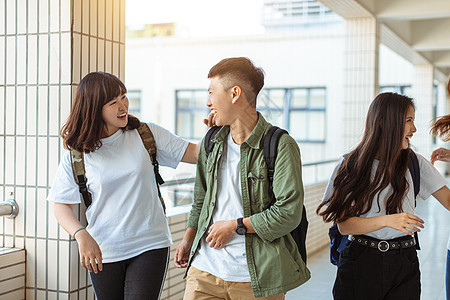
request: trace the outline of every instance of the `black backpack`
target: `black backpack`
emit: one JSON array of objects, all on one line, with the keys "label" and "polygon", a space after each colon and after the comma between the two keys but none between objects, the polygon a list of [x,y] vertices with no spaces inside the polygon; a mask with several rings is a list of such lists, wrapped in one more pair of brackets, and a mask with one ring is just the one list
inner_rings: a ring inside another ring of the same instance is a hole
[{"label": "black backpack", "polygon": [[[268,192],[271,200],[269,204],[264,209],[270,208],[276,201],[273,191],[273,180],[275,164],[277,154],[279,139],[284,134],[288,134],[288,132],[276,126],[272,126],[268,131],[264,138],[263,151],[264,158],[267,166],[267,175],[269,182],[269,188]],[[306,237],[308,225],[305,206],[303,205],[302,215],[300,224],[290,233],[296,243],[299,252],[305,264],[307,260],[306,249]],[[207,157],[212,150],[215,144],[212,141],[218,132],[222,127],[215,126],[215,127],[210,128],[205,137],[204,145]]]},{"label": "black backpack", "polygon": [[[340,253],[344,249],[346,242],[348,239],[348,235],[343,235],[340,233],[336,224],[335,224],[330,227],[329,232],[330,242],[330,262],[334,265],[338,265]],[[412,178],[414,190],[415,206],[417,205],[416,198],[420,190],[420,172],[419,163],[416,155],[413,150],[410,150],[409,161],[408,167],[410,171]],[[418,238],[418,234],[419,233],[415,232],[414,236],[416,244],[415,248],[420,251],[420,247]]]}]

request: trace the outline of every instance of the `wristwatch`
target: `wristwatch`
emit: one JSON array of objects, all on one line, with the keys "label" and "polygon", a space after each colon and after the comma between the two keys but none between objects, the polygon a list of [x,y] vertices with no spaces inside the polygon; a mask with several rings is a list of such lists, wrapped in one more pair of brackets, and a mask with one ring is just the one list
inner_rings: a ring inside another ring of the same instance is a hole
[{"label": "wristwatch", "polygon": [[245,235],[247,232],[247,230],[243,223],[243,218],[238,218],[237,220],[237,224],[236,233],[239,235]]}]

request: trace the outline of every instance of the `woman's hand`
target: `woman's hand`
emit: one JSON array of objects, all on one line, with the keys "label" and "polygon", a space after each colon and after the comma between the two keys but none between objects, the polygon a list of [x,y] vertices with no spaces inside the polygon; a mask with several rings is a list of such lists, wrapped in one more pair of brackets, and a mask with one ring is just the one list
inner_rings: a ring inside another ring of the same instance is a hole
[{"label": "woman's hand", "polygon": [[450,150],[444,148],[440,148],[434,151],[433,152],[431,156],[431,163],[434,164],[434,162],[439,160],[442,161],[446,162],[450,162]]},{"label": "woman's hand", "polygon": [[214,120],[215,114],[214,112],[211,112],[208,116],[207,118],[203,119],[204,124],[208,126],[208,127],[212,127],[216,125],[215,122],[215,118]]},{"label": "woman's hand", "polygon": [[190,251],[192,246],[192,242],[185,240],[183,240],[177,248],[175,253],[174,260],[174,265],[178,268],[186,268],[188,264]]},{"label": "woman's hand", "polygon": [[86,268],[91,272],[98,273],[98,271],[102,271],[103,266],[102,265],[102,254],[100,248],[97,243],[92,237],[86,230],[80,230],[76,235],[76,241],[77,239],[79,249],[81,266],[86,269]]},{"label": "woman's hand", "polygon": [[386,227],[390,227],[397,230],[401,231],[409,235],[414,235],[415,230],[416,231],[420,232],[420,228],[424,228],[423,224],[424,222],[422,219],[415,215],[407,213],[399,213],[395,214],[389,215],[384,216],[385,224]]},{"label": "woman's hand", "polygon": [[185,234],[182,241],[178,247],[177,247],[174,258],[174,265],[178,268],[183,268],[187,267],[189,259],[189,255],[191,250],[194,239],[196,235],[197,230],[192,228],[187,227]]}]

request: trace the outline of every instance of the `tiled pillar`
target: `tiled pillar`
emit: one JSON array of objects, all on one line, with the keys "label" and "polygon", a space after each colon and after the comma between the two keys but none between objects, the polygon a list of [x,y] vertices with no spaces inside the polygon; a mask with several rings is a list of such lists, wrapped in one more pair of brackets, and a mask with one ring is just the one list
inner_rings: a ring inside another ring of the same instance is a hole
[{"label": "tiled pillar", "polygon": [[433,116],[433,107],[435,100],[436,93],[433,86],[434,69],[432,65],[428,64],[424,64],[422,65],[415,65],[412,86],[412,92],[414,96],[416,108],[415,117],[415,125],[417,130],[411,142],[413,146],[412,148],[416,151],[428,158],[430,157],[432,149],[432,137],[429,132],[430,126]]},{"label": "tiled pillar", "polygon": [[[365,124],[365,119],[369,105],[378,91],[378,70],[379,60],[380,26],[374,17],[365,17],[363,18],[352,18],[346,19],[346,31],[345,74],[344,113],[343,117],[344,130],[343,134],[344,144],[343,153],[347,152],[356,146],[362,137]],[[338,118],[341,116],[334,116]]]},{"label": "tiled pillar", "polygon": [[57,223],[53,215],[53,206],[45,200],[63,152],[59,131],[68,116],[73,95],[81,78],[90,71],[100,70],[114,73],[124,80],[124,43],[125,37],[124,0],[0,0],[0,191],[4,199],[13,191],[21,210],[15,220],[0,218],[0,246],[26,249],[26,299],[93,299],[94,297],[86,271],[80,269],[77,244]]},{"label": "tiled pillar", "polygon": [[[447,81],[438,81],[438,87],[437,91],[438,95],[437,98],[436,113],[436,117],[440,117],[449,114],[448,107],[447,88]],[[450,174],[450,164],[443,162],[438,162],[434,164],[436,168],[441,171],[442,174]],[[434,139],[435,143],[433,146],[432,150],[436,149],[440,147],[450,148],[450,142],[444,142],[441,138],[437,137]],[[433,124],[434,120],[429,125]]]}]

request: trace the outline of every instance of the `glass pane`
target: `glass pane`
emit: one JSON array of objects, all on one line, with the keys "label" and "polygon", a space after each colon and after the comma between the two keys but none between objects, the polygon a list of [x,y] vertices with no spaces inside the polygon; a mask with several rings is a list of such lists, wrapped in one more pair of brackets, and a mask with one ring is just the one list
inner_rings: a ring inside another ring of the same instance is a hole
[{"label": "glass pane", "polygon": [[193,191],[191,190],[185,189],[187,190],[175,189],[174,192],[173,199],[174,197],[174,207],[184,205],[191,204],[193,201]]},{"label": "glass pane", "polygon": [[292,137],[297,140],[306,140],[307,138],[307,125],[306,123],[307,119],[306,112],[302,111],[291,111],[290,114],[289,128],[289,132]]},{"label": "glass pane", "polygon": [[191,121],[191,117],[190,113],[186,112],[179,112],[177,116],[177,123],[176,134],[181,137],[186,138],[190,138],[191,134],[190,130],[191,126],[190,127]]},{"label": "glass pane", "polygon": [[308,90],[306,89],[294,89],[293,88],[292,93],[291,107],[296,108],[302,108],[307,106],[307,96]]},{"label": "glass pane", "polygon": [[141,98],[141,92],[139,91],[128,91],[127,93],[127,97],[129,101],[129,113],[139,118],[140,114]]},{"label": "glass pane", "polygon": [[205,112],[200,112],[200,111],[193,113],[193,129],[194,131],[191,137],[191,138],[200,139],[205,135],[208,128],[203,122],[203,119],[207,117],[208,113],[205,109]]},{"label": "glass pane", "polygon": [[309,117],[308,136],[309,140],[318,141],[326,140],[325,139],[325,113],[323,112],[311,112],[309,113]]},{"label": "glass pane", "polygon": [[281,108],[283,108],[284,104],[285,90],[283,89],[271,89],[269,92],[269,99],[270,107]]},{"label": "glass pane", "polygon": [[257,98],[257,110],[260,111],[270,107],[269,98],[269,94],[267,90],[263,89],[259,94]]},{"label": "glass pane", "polygon": [[206,104],[209,96],[208,91],[204,90],[206,91],[195,91],[194,94],[194,105],[197,107],[207,107]]},{"label": "glass pane", "polygon": [[325,106],[325,89],[311,89],[310,92],[310,107],[313,108],[324,108]]},{"label": "glass pane", "polygon": [[284,128],[284,121],[283,114],[282,110],[260,110],[261,113],[266,120],[267,121],[273,125],[283,128]]},{"label": "glass pane", "polygon": [[405,86],[403,89],[403,95],[410,96],[412,95],[412,88],[409,86]]},{"label": "glass pane", "polygon": [[177,103],[178,107],[189,107],[190,105],[190,101],[192,93],[191,91],[177,91],[176,93]]}]

